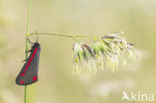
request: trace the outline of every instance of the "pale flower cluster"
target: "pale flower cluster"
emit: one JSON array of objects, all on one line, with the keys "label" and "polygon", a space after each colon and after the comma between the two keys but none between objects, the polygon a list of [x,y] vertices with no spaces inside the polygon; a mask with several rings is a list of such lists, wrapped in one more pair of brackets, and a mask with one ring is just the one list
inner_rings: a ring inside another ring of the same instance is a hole
[{"label": "pale flower cluster", "polygon": [[133,44],[130,43],[126,41],[126,40],[121,34],[117,33],[111,33],[113,34],[109,34],[102,37],[95,37],[93,42],[90,43],[90,45],[85,44],[81,42],[76,42],[73,47],[73,74],[76,73],[91,73],[96,74],[97,71],[102,71],[106,68],[112,69],[110,70],[113,71],[117,71],[120,65],[125,65],[127,59],[138,60],[140,59],[140,53],[134,48]]}]

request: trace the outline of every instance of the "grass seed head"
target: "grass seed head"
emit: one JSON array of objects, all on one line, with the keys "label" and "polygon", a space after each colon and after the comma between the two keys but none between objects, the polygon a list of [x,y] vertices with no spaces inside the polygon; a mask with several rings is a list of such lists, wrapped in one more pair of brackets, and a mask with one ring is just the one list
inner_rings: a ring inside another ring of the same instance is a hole
[{"label": "grass seed head", "polygon": [[105,67],[106,68],[110,68],[113,72],[118,70],[119,66],[119,64],[124,65],[126,64],[127,55],[130,59],[131,58],[134,60],[139,60],[140,58],[140,54],[133,46],[133,44],[127,42],[125,38],[121,35],[118,33],[113,33],[104,36],[100,38],[98,37],[94,37],[94,39],[89,45],[82,43],[75,43],[73,47],[73,63],[74,61],[73,69],[73,73],[79,73],[77,74],[83,73],[96,74],[97,71],[103,71]]}]

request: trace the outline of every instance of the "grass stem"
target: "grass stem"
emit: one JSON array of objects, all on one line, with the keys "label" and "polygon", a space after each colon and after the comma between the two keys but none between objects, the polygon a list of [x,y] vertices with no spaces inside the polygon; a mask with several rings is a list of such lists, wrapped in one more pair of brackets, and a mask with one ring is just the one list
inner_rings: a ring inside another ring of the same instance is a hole
[{"label": "grass stem", "polygon": [[30,35],[37,35],[35,34],[40,35],[49,35],[56,36],[69,37],[74,38],[85,37],[89,38],[87,37],[90,37],[92,38],[96,36],[84,35],[73,35],[63,34],[49,33],[30,33]]},{"label": "grass stem", "polygon": [[24,103],[27,103],[27,97],[26,99],[27,94],[26,96],[27,92],[27,85],[25,85],[24,92]]},{"label": "grass stem", "polygon": [[[27,19],[26,30],[26,34],[25,47],[25,51],[29,51],[28,50],[28,35],[27,34],[29,33],[30,23],[31,7],[31,0],[28,0],[28,10]],[[24,103],[27,103],[27,85],[25,85],[24,90]],[[26,52],[26,61],[28,57],[28,53]]]}]

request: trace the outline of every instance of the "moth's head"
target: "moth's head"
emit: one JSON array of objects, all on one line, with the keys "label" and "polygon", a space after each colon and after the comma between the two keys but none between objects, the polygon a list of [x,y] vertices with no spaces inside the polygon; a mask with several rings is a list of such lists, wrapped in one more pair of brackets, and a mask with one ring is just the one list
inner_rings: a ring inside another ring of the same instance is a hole
[{"label": "moth's head", "polygon": [[37,42],[35,42],[33,46],[34,47],[40,47],[40,44]]},{"label": "moth's head", "polygon": [[35,46],[39,46],[41,45],[37,42],[35,42],[34,44]]}]

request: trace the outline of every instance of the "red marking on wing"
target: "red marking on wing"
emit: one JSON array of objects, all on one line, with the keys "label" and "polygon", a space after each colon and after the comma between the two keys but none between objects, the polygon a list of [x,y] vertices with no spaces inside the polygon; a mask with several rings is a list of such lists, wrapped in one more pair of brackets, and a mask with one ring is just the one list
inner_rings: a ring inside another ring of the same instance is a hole
[{"label": "red marking on wing", "polygon": [[19,82],[22,84],[24,84],[24,81],[22,80]]},{"label": "red marking on wing", "polygon": [[36,53],[38,48],[35,48],[35,49],[27,64],[25,69],[23,73],[21,73],[20,77],[23,77],[30,64]]},{"label": "red marking on wing", "polygon": [[32,81],[36,81],[37,80],[37,76],[34,76],[32,79]]}]

